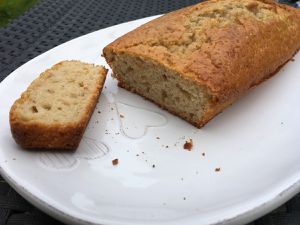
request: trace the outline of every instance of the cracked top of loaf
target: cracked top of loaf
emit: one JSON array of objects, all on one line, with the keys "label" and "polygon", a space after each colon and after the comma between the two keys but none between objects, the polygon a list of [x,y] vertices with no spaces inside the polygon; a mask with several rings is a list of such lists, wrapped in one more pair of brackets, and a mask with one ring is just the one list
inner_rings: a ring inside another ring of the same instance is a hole
[{"label": "cracked top of loaf", "polygon": [[213,99],[222,102],[237,97],[246,90],[271,76],[282,65],[292,57],[300,47],[300,10],[275,3],[270,0],[211,0],[172,12],[147,23],[116,40],[105,48],[119,54],[129,54],[154,61],[177,73],[185,79],[190,79],[208,88]]}]

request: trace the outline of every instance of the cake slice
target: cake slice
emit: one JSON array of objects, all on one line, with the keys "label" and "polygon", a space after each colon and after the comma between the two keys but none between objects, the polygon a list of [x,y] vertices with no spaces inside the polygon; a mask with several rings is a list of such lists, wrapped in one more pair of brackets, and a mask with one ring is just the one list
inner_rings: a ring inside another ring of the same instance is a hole
[{"label": "cake slice", "polygon": [[199,128],[203,126],[218,113],[248,91],[251,87],[255,86],[275,74],[281,66],[291,59],[300,47],[300,10],[288,6],[277,4],[270,0],[211,0],[170,13],[149,22],[119,38],[104,48],[103,53],[106,60],[112,69],[114,77],[119,80],[119,86],[143,96],[151,101],[186,120]]},{"label": "cake slice", "polygon": [[18,144],[25,148],[62,149],[76,149],[79,144],[85,129],[94,109],[106,78],[107,70],[103,67],[85,63],[78,61],[64,61],[55,65],[41,74],[38,78],[33,81],[27,89],[13,105],[10,111],[10,124],[13,137]]}]

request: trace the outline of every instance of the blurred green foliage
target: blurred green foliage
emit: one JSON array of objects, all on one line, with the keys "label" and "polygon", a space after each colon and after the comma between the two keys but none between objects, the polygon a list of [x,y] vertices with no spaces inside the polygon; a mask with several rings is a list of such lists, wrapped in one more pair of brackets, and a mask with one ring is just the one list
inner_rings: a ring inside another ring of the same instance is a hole
[{"label": "blurred green foliage", "polygon": [[0,27],[1,27],[8,23],[8,22],[16,17],[21,14],[37,2],[39,1],[37,0],[0,0]]}]

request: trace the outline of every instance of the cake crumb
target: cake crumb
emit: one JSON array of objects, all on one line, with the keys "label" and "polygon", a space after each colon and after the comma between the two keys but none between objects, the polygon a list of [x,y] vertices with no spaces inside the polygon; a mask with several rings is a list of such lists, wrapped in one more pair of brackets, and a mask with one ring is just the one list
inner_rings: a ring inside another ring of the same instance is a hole
[{"label": "cake crumb", "polygon": [[114,165],[114,166],[118,164],[119,162],[120,161],[116,158],[117,159],[112,160],[112,165]]},{"label": "cake crumb", "polygon": [[217,168],[215,168],[215,172],[220,172],[221,168],[219,167]]},{"label": "cake crumb", "polygon": [[124,115],[120,114],[120,118],[124,118]]},{"label": "cake crumb", "polygon": [[99,110],[98,113],[99,114],[102,112]]},{"label": "cake crumb", "polygon": [[205,152],[204,153],[203,151],[202,156],[205,156]]},{"label": "cake crumb", "polygon": [[188,142],[187,140],[183,146],[183,148],[189,151],[191,151],[191,150],[193,147],[193,142],[191,138]]},{"label": "cake crumb", "polygon": [[156,139],[160,139],[161,138],[157,136]]},{"label": "cake crumb", "polygon": [[291,58],[291,61],[294,62],[296,60],[293,58]]},{"label": "cake crumb", "polygon": [[155,168],[155,164],[154,165],[153,163],[152,168]]}]

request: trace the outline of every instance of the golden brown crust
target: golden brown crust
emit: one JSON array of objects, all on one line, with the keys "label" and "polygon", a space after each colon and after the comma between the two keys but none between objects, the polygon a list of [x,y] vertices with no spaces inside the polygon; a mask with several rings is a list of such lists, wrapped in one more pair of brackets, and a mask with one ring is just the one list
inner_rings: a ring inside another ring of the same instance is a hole
[{"label": "golden brown crust", "polygon": [[[26,101],[26,90],[19,99],[15,101],[15,102],[11,108],[9,116],[12,135],[16,142],[24,148],[30,149],[34,148],[35,149],[43,148],[41,149],[68,149],[73,150],[77,148],[83,135],[85,129],[92,114],[104,84],[106,76],[107,70],[103,68],[99,68],[99,75],[96,83],[95,90],[86,106],[83,110],[86,111],[81,115],[83,115],[78,121],[65,123],[43,123],[39,121],[26,121],[22,120],[16,110],[18,107]],[[67,61],[63,61],[55,65],[50,69],[47,70],[38,77],[34,82],[38,81],[41,77],[47,75],[45,74],[60,66]]]},{"label": "golden brown crust", "polygon": [[212,97],[212,101],[203,117],[196,126],[201,127],[210,119],[252,87],[262,82],[271,76],[300,49],[300,10],[288,6],[277,4],[272,1],[262,0],[211,0],[170,13],[152,21],[121,37],[104,48],[103,52],[110,67],[114,59],[106,57],[108,52],[115,54],[126,54],[154,61],[166,68],[180,74],[182,78],[190,80],[208,88]]}]

